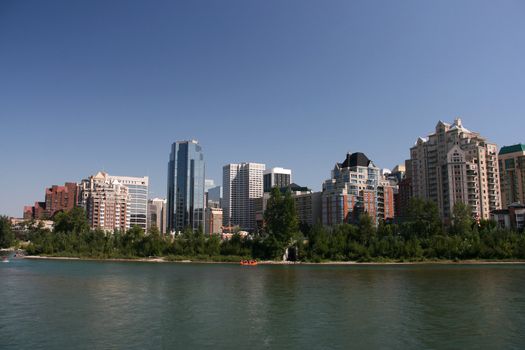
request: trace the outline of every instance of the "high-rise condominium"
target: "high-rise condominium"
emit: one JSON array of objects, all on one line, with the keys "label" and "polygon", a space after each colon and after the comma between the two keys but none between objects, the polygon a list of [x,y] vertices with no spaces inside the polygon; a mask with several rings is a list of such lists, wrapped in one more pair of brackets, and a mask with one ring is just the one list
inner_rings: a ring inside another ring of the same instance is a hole
[{"label": "high-rise condominium", "polygon": [[143,177],[115,176],[113,175],[108,175],[111,180],[116,180],[121,184],[128,188],[129,199],[128,203],[130,214],[130,227],[136,226],[140,226],[143,230],[147,230],[147,220],[148,192],[149,180],[147,176]]},{"label": "high-rise condominium", "polygon": [[499,166],[501,187],[502,208],[508,208],[511,204],[516,203],[525,204],[525,144],[515,144],[517,145],[502,147],[499,153]]},{"label": "high-rise condominium", "polygon": [[281,188],[289,186],[291,183],[291,179],[292,173],[290,169],[286,169],[278,167],[274,167],[265,171],[263,176],[264,186],[264,192],[270,192],[273,187]]},{"label": "high-rise condominium", "polygon": [[242,230],[252,231],[256,229],[256,199],[262,197],[263,193],[263,175],[265,168],[265,164],[253,163],[241,163],[239,164],[228,164],[223,167],[223,198],[222,202],[223,212],[223,220],[224,226],[240,226]]},{"label": "high-rise condominium", "polygon": [[322,202],[322,224],[331,226],[342,223],[356,222],[361,214],[366,213],[372,217],[376,222],[393,218],[394,214],[393,189],[389,182],[381,178],[379,169],[365,154],[358,152],[353,154],[348,153],[346,159],[341,163],[337,163],[332,171],[331,179],[326,180],[323,185]]},{"label": "high-rise condominium", "polygon": [[204,230],[205,188],[205,166],[204,157],[201,146],[194,140],[190,141],[179,141],[172,144],[168,165],[167,198],[167,228],[168,232],[178,232],[183,230],[188,227],[196,231],[200,227]]},{"label": "high-rise condominium", "polygon": [[463,127],[461,119],[457,118],[452,125],[441,121],[437,125],[434,133],[425,138],[419,138],[410,151],[411,176],[412,196],[434,201],[437,205],[441,216],[447,221],[451,219],[455,203],[460,202],[467,204],[471,207],[473,216],[479,219],[489,219],[491,211],[501,208],[500,184],[498,166],[497,145],[489,142],[478,134]]},{"label": "high-rise condominium", "polygon": [[81,181],[80,188],[79,204],[84,207],[87,213],[89,223],[92,228],[99,228],[107,231],[120,230],[124,231],[130,228],[130,216],[128,204],[129,197],[128,192],[128,188],[115,179],[111,179],[109,175],[103,172],[98,172],[97,174]]}]

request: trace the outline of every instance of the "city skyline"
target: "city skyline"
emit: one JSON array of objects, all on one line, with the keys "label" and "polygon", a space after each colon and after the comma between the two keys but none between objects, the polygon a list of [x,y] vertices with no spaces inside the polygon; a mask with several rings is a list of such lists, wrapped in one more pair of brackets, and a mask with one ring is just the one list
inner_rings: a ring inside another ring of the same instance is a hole
[{"label": "city skyline", "polygon": [[[24,210],[30,207],[26,206],[31,203],[38,203],[44,196],[35,195],[31,202],[27,203],[19,210],[21,214],[17,213],[13,215],[2,213],[2,215],[6,215],[14,217],[20,217],[24,216]],[[148,195],[148,200],[158,197],[166,200],[168,197],[168,193],[166,192],[158,194],[154,194],[150,192]],[[74,179],[56,181],[51,185],[45,185],[46,192],[51,186],[56,187],[56,183],[64,182],[73,181],[73,182],[78,181],[79,183],[83,180],[81,175],[80,180]],[[320,186],[315,186],[318,184],[305,184],[305,186],[310,187],[315,191],[322,191],[323,184],[328,177],[328,176],[321,182]],[[499,150],[503,148],[514,147],[520,146],[522,143],[520,142],[514,145],[511,144],[507,145],[496,145],[497,149]],[[381,170],[388,169],[386,170],[391,170],[398,166],[400,166],[405,162],[403,161],[398,164],[387,167],[380,167]],[[279,167],[269,167],[266,173],[271,173],[269,172],[277,169],[281,170],[292,171],[291,169],[283,169]],[[184,141],[178,141],[172,142],[172,146],[176,143],[190,143],[194,142],[200,144],[198,140]],[[148,180],[148,176],[138,176],[138,178],[135,173],[131,178],[136,179],[144,178],[144,179]],[[222,183],[224,179],[224,168],[220,178],[216,183]],[[217,181],[214,179],[208,179],[207,172],[205,176],[206,181]],[[430,132],[422,138],[426,138],[433,134]],[[447,121],[439,120],[437,124],[445,123]],[[417,145],[417,140],[409,150]],[[406,161],[410,160],[410,155],[404,160]],[[111,176],[116,178],[120,178],[123,176]],[[237,162],[240,163],[255,163],[253,162]],[[213,189],[217,187],[223,187],[221,186],[214,186]],[[330,173],[332,171],[329,170],[326,172]],[[229,165],[227,163],[223,168]],[[206,172],[209,170],[206,166]],[[266,166],[268,164],[261,163]],[[127,175],[123,177],[131,177]],[[348,152],[349,154],[354,152]],[[106,172],[103,169],[102,172]],[[420,136],[418,140],[422,137]],[[95,172],[100,172],[101,170]]]},{"label": "city skyline", "polygon": [[409,151],[419,136],[425,137],[437,120],[450,121],[457,117],[500,147],[523,143],[525,104],[521,88],[525,83],[522,59],[525,55],[523,14],[525,5],[517,2],[447,1],[427,4],[410,1],[400,3],[334,2],[328,4],[311,1],[270,2],[246,4],[241,1],[203,4],[159,1],[156,5],[97,1],[87,3],[26,1],[0,3],[0,46],[5,50],[0,59],[0,97],[0,154],[5,163],[0,174],[0,213],[20,217],[23,206],[42,199],[42,190],[49,185],[81,180],[84,175],[100,172],[150,177],[150,197],[166,197],[166,149],[175,141],[196,138],[206,150],[207,177],[221,183],[222,166],[229,163],[256,162],[293,169],[294,181],[318,191],[341,153],[362,151],[382,167],[391,168],[409,158]]}]

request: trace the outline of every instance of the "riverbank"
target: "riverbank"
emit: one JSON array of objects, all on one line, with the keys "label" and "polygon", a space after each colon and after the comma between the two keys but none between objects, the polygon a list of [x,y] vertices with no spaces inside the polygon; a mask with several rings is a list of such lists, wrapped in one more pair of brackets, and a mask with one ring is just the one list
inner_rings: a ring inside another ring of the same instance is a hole
[{"label": "riverbank", "polygon": [[[348,265],[359,266],[394,265],[437,265],[441,264],[476,265],[518,264],[525,264],[525,260],[432,260],[410,261],[395,261],[373,262],[343,261],[309,262],[301,262],[279,261],[265,260],[267,261],[258,261],[258,265],[303,265],[344,266]],[[227,261],[193,260],[188,259],[178,260],[167,259],[163,257],[145,258],[100,258],[78,257],[42,256],[24,256],[23,259],[64,260],[91,261],[124,262],[136,262],[159,263],[186,263],[209,264],[239,264],[239,262]]]}]

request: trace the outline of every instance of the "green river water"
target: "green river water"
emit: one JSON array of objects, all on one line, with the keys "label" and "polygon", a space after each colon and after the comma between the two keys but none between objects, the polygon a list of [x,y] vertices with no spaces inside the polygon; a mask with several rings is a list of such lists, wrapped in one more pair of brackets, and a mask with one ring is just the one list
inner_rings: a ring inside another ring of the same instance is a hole
[{"label": "green river water", "polygon": [[251,267],[223,264],[202,264],[150,263],[11,259],[10,263],[0,263],[0,349],[514,349],[525,348],[525,265],[467,265],[323,266],[276,266],[262,265]]}]

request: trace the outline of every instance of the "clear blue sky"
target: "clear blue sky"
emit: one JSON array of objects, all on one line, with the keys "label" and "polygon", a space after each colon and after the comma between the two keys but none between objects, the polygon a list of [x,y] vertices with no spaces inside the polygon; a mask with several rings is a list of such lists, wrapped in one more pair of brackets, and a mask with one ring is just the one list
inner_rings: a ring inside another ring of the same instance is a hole
[{"label": "clear blue sky", "polygon": [[389,168],[404,161],[417,137],[430,133],[439,119],[450,121],[459,114],[467,128],[477,131],[499,145],[525,142],[525,1],[431,1],[271,0],[161,1],[79,1],[1,0],[0,11],[0,213],[21,217],[23,205],[44,199],[44,187],[69,181],[78,181],[102,169],[115,175],[150,176],[151,196],[165,197],[167,162],[172,141],[198,138],[205,151],[208,177],[220,183],[224,163],[251,161],[291,168],[297,183],[319,190],[336,161],[343,160],[347,151],[364,151],[378,166]]}]

